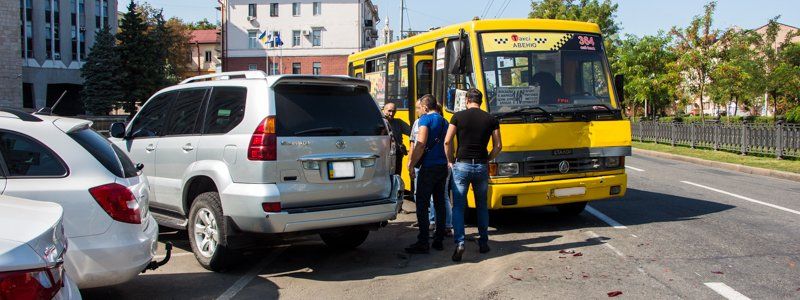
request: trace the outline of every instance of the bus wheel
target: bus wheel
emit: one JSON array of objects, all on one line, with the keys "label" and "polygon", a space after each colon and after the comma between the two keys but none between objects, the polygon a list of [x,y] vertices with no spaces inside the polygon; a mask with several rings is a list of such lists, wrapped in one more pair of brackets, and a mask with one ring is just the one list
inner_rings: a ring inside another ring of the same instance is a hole
[{"label": "bus wheel", "polygon": [[587,202],[576,202],[574,203],[570,203],[566,204],[556,205],[556,207],[561,214],[567,216],[576,216],[583,212],[587,204]]}]

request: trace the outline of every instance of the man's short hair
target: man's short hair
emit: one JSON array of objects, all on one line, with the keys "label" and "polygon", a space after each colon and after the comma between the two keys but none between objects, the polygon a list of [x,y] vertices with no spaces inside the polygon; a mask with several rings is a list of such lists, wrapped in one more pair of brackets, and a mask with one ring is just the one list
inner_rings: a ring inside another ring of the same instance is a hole
[{"label": "man's short hair", "polygon": [[467,91],[466,96],[466,101],[480,105],[482,104],[482,94],[478,89],[472,88]]},{"label": "man's short hair", "polygon": [[422,103],[424,105],[431,111],[436,111],[438,106],[436,99],[433,95],[429,94],[425,94],[417,100]]},{"label": "man's short hair", "polygon": [[384,103],[384,104],[382,108],[385,109],[388,105],[392,105],[396,107],[396,104],[393,102],[388,102]]}]

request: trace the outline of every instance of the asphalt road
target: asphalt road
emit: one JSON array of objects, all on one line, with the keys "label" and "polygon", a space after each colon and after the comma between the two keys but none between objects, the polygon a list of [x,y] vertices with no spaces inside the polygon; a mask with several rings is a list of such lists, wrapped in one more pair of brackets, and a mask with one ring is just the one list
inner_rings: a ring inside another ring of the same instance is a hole
[{"label": "asphalt road", "polygon": [[[578,217],[563,218],[552,207],[503,211],[491,214],[491,253],[478,255],[476,243],[469,242],[463,263],[450,262],[453,245],[446,242],[445,251],[422,255],[405,255],[401,249],[415,240],[414,215],[403,215],[386,228],[372,233],[363,246],[351,252],[331,252],[318,238],[313,236],[287,244],[256,249],[247,254],[238,268],[223,274],[211,273],[201,268],[192,255],[184,232],[163,232],[159,239],[175,243],[177,251],[171,262],[160,269],[141,275],[134,281],[116,286],[81,291],[85,299],[211,299],[318,298],[341,299],[379,298],[400,299],[435,298],[529,299],[534,298],[608,298],[610,292],[623,292],[616,298],[655,299],[683,298],[694,299],[762,299],[799,299],[800,292],[800,183],[738,173],[669,160],[635,156],[627,159],[629,182],[627,196],[622,199],[590,203],[590,208]],[[467,233],[476,234],[473,227]]]}]

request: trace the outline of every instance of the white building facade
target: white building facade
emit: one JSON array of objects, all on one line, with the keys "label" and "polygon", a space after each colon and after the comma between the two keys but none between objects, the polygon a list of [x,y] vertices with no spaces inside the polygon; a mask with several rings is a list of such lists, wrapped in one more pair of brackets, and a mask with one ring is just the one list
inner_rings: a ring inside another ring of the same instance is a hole
[{"label": "white building facade", "polygon": [[[377,24],[379,20],[377,7],[369,0],[228,0],[224,14],[223,43],[224,50],[223,71],[260,70],[273,74],[314,74],[343,75],[347,74],[347,56],[353,53],[374,47],[378,40]],[[271,37],[280,36],[283,46],[265,44],[259,38],[265,31]]]}]

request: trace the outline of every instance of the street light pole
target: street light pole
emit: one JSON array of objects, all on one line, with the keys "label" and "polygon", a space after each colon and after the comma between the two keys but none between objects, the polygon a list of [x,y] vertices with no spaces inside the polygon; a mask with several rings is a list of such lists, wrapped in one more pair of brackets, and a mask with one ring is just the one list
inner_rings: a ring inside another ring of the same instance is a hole
[{"label": "street light pole", "polygon": [[405,1],[403,0],[401,0],[401,16],[400,33],[400,37],[401,41],[404,37],[403,38],[404,26],[404,20],[405,4],[404,6]]}]

